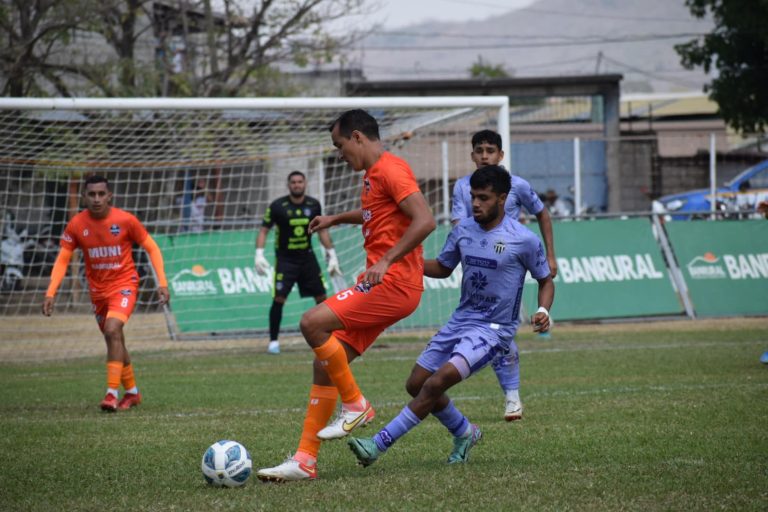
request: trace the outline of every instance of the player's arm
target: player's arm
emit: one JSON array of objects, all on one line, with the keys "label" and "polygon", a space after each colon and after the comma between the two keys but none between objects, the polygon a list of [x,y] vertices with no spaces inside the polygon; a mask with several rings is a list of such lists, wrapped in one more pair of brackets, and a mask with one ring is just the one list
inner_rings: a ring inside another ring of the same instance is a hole
[{"label": "player's arm", "polygon": [[148,255],[158,281],[158,297],[161,305],[168,303],[170,297],[169,295],[167,279],[164,269],[164,263],[162,253],[159,247],[152,237],[148,234],[144,241],[140,243],[141,247],[146,251]]},{"label": "player's arm", "polygon": [[401,211],[411,219],[411,223],[399,241],[382,256],[383,257],[364,272],[363,280],[375,285],[381,283],[384,276],[390,265],[396,262],[415,248],[436,228],[436,223],[423,195],[421,192],[414,192],[402,200],[398,205]]},{"label": "player's arm", "polygon": [[551,325],[549,311],[551,308],[554,298],[554,284],[551,274],[542,279],[538,279],[538,310],[533,316],[532,320],[534,332],[545,332],[549,330]]},{"label": "player's arm", "polygon": [[326,229],[336,225],[347,224],[363,224],[363,216],[362,209],[358,209],[334,215],[320,215],[313,218],[308,227],[310,233],[314,233],[324,229]]},{"label": "player's arm", "polygon": [[552,278],[556,277],[558,270],[554,246],[552,222],[550,213],[545,206],[540,212],[536,214],[537,219],[544,242],[548,264],[550,268]]},{"label": "player's arm", "polygon": [[49,316],[53,313],[54,300],[56,293],[66,274],[67,269],[73,253],[72,250],[62,247],[59,252],[56,259],[51,273],[49,286],[46,292],[45,298],[42,307],[42,312],[45,316]]},{"label": "player's arm", "polygon": [[441,279],[449,277],[452,273],[454,269],[442,265],[439,261],[435,259],[429,260],[424,260],[424,276],[434,278]]}]

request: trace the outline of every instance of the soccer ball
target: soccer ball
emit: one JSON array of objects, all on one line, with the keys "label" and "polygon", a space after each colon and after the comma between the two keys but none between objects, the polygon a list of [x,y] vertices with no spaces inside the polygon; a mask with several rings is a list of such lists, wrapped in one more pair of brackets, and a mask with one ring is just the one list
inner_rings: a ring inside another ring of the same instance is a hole
[{"label": "soccer ball", "polygon": [[202,473],[207,483],[217,487],[235,487],[242,486],[248,479],[252,471],[252,459],[246,448],[236,441],[222,440],[210,446],[204,453],[201,464]]}]

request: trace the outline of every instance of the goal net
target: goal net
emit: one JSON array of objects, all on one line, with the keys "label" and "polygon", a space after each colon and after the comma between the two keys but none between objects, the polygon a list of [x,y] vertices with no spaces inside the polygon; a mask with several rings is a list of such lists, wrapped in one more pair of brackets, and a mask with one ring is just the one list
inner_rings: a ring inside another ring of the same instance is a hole
[{"label": "goal net", "polygon": [[[45,343],[57,338],[63,348],[70,337],[68,323],[87,324],[86,337],[97,338],[83,267],[77,251],[57,296],[54,318],[43,318],[39,312],[66,221],[83,208],[80,199],[83,178],[90,174],[102,174],[111,181],[115,204],[140,218],[163,250],[172,305],[164,311],[157,302],[155,277],[144,251],[136,247],[134,254],[141,280],[139,299],[129,326],[132,341],[244,335],[263,340],[268,326],[268,313],[272,298],[272,276],[259,276],[252,267],[256,233],[269,202],[287,193],[287,174],[296,169],[307,174],[309,195],[319,198],[326,214],[359,208],[361,177],[338,160],[327,127],[343,110],[363,107],[378,119],[385,148],[408,160],[440,226],[425,245],[425,257],[435,257],[446,237],[453,181],[472,170],[470,139],[474,132],[487,128],[498,130],[508,144],[507,97],[437,97],[425,98],[220,99],[0,99],[0,221],[3,251],[0,260],[0,313],[4,318],[0,332],[4,345]],[[444,282],[426,282],[427,290],[419,310],[392,329],[434,328],[446,319],[458,301],[458,275]],[[344,275],[341,282],[328,280],[328,294],[352,283],[365,264],[359,225],[331,229]],[[302,312],[313,304],[312,299],[301,299],[294,289],[284,309],[282,332],[295,331]],[[274,265],[273,229],[264,252]],[[314,246],[323,269],[324,256],[317,239]]]}]

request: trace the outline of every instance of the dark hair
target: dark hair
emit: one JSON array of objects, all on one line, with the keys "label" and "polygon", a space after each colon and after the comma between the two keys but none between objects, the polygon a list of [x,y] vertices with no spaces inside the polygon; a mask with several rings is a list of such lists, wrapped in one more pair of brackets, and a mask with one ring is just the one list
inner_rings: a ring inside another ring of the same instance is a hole
[{"label": "dark hair", "polygon": [[509,173],[502,167],[494,165],[488,165],[477,170],[470,176],[470,187],[474,189],[483,189],[490,186],[493,192],[500,195],[509,193],[511,189],[511,178]]},{"label": "dark hair", "polygon": [[343,113],[329,125],[329,131],[333,131],[333,128],[338,125],[338,134],[349,139],[353,130],[358,130],[371,140],[380,140],[379,127],[376,119],[363,109],[353,109]]},{"label": "dark hair", "polygon": [[86,178],[84,182],[85,187],[91,184],[104,183],[106,184],[107,190],[111,190],[109,182],[104,176],[98,175],[91,175]]},{"label": "dark hair", "polygon": [[294,170],[288,175],[287,180],[288,181],[290,181],[293,176],[301,176],[306,182],[306,177],[304,173],[300,171],[296,170]]},{"label": "dark hair", "polygon": [[501,136],[496,132],[491,130],[485,129],[487,130],[482,130],[474,134],[471,140],[472,148],[484,142],[493,145],[497,146],[499,150],[502,150],[502,140]]}]

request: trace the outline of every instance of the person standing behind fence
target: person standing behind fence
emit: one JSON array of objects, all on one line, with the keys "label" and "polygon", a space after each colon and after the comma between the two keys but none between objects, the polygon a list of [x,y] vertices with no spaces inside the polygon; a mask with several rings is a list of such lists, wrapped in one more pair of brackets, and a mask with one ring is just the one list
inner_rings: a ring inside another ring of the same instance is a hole
[{"label": "person standing behind fence", "polygon": [[[551,218],[549,213],[537,194],[527,181],[510,173],[511,188],[505,203],[505,215],[516,220],[520,217],[521,206],[536,216],[544,243],[548,265],[553,279],[557,276],[557,264],[555,254]],[[505,397],[504,420],[511,421],[522,419],[523,407],[519,394],[520,379],[519,366],[519,355],[516,343],[512,341],[509,354],[498,355],[492,365]],[[504,155],[501,136],[492,130],[483,130],[474,134],[471,140],[472,149],[471,158],[477,169],[491,165],[497,166],[502,162]],[[453,189],[451,221],[454,225],[458,224],[461,220],[472,216],[472,200],[470,192],[470,174],[457,180]]]},{"label": "person standing behind fence", "polygon": [[[82,250],[94,313],[107,346],[107,392],[99,407],[104,411],[111,412],[129,409],[141,403],[142,397],[138,389],[130,356],[125,344],[123,329],[133,311],[137,297],[139,280],[132,254],[133,244],[137,243],[147,251],[158,280],[158,295],[160,304],[167,304],[169,296],[161,251],[140,221],[135,216],[111,205],[113,195],[107,179],[94,174],[85,180],[84,199],[87,209],[74,216],[65,229],[60,242],[61,248],[51,273],[50,283],[42,307],[42,314],[50,317],[54,308],[54,297],[65,275],[74,250],[78,247]],[[121,384],[126,392],[118,402],[118,391]]]},{"label": "person standing behind fence", "polygon": [[[287,179],[289,194],[273,201],[267,209],[256,242],[255,267],[258,274],[267,275],[272,268],[264,256],[264,248],[268,232],[273,226],[277,225],[277,234],[275,242],[276,262],[273,284],[273,301],[270,309],[269,318],[270,340],[267,353],[280,354],[279,333],[284,305],[295,283],[297,283],[301,297],[313,297],[317,304],[326,300],[326,289],[322,274],[311,245],[311,234],[308,229],[310,222],[316,217],[322,214],[320,202],[316,199],[306,195],[306,176],[297,170],[290,173]],[[338,260],[328,229],[323,229],[317,233],[326,252],[327,269],[330,276],[342,275]]]}]

